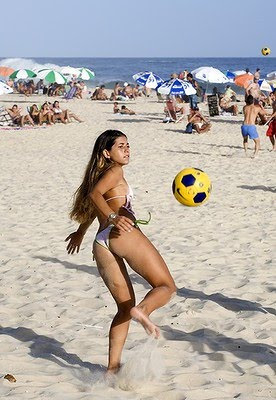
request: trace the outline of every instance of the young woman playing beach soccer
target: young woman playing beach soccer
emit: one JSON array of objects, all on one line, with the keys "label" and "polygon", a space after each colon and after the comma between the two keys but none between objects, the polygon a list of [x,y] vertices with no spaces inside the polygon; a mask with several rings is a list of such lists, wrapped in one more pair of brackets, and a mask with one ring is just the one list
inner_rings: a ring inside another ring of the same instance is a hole
[{"label": "young woman playing beach soccer", "polygon": [[[129,163],[130,151],[128,140],[125,134],[116,130],[107,130],[98,137],[95,143],[91,158],[87,166],[82,183],[76,192],[70,217],[80,223],[78,230],[70,234],[65,240],[70,242],[67,247],[68,254],[78,253],[85,233],[96,217],[100,225],[93,244],[93,252],[99,272],[119,308],[112,322],[109,334],[109,351],[108,372],[115,373],[119,370],[122,351],[127,335],[131,318],[140,322],[148,334],[158,338],[160,334],[158,327],[149,319],[149,315],[158,308],[166,304],[177,290],[172,277],[164,261],[159,253],[138,227],[136,218],[131,205],[133,194],[124,177],[122,167]],[[135,297],[132,285],[125,265],[124,259],[134,271],[148,281],[152,288],[141,302],[135,307]]]}]

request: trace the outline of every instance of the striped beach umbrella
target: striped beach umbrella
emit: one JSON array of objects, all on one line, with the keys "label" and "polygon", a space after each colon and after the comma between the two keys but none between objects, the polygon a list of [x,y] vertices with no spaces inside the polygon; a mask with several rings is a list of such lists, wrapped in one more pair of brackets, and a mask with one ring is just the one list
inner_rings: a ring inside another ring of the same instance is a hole
[{"label": "striped beach umbrella", "polygon": [[270,92],[274,91],[273,90],[272,86],[264,79],[260,79],[259,81],[258,79],[258,84],[260,88],[261,91]]},{"label": "striped beach umbrella", "polygon": [[66,77],[62,74],[54,70],[48,69],[41,69],[37,74],[37,78],[43,79],[50,83],[52,83],[65,84],[67,81]]},{"label": "striped beach umbrella", "polygon": [[79,72],[79,74],[78,78],[83,80],[87,80],[94,79],[95,75],[95,73],[89,69],[87,68],[78,68]]},{"label": "striped beach umbrella", "polygon": [[14,71],[9,77],[9,78],[18,80],[19,79],[26,79],[33,78],[37,76],[34,72],[28,69],[21,69]]},{"label": "striped beach umbrella", "polygon": [[80,73],[79,69],[69,66],[66,66],[61,68],[61,73],[64,75],[66,75],[78,77]]},{"label": "striped beach umbrella", "polygon": [[164,80],[157,75],[152,72],[147,71],[145,72],[141,72],[134,75],[133,74],[133,78],[139,85],[144,86],[148,88],[156,89],[158,86],[164,82]]},{"label": "striped beach umbrella", "polygon": [[233,81],[236,76],[235,73],[228,70],[227,69],[226,76],[229,80],[230,82],[234,82]]},{"label": "striped beach umbrella", "polygon": [[157,89],[158,92],[163,95],[183,95],[183,94],[187,95],[191,95],[196,94],[196,91],[194,87],[187,81],[182,80],[178,79],[171,79],[173,80],[166,81],[160,85]]}]

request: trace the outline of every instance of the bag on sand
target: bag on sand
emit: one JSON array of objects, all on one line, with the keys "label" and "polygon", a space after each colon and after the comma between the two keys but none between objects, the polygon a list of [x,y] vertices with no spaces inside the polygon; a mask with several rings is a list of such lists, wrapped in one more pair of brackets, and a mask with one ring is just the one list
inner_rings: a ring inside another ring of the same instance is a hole
[{"label": "bag on sand", "polygon": [[185,133],[187,133],[191,134],[193,129],[192,123],[188,123],[186,126]]}]

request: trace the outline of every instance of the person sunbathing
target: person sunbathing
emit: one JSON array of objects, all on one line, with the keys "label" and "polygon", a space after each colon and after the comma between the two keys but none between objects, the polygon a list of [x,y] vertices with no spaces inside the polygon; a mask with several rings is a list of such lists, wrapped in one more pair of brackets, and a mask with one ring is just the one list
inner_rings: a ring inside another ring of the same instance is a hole
[{"label": "person sunbathing", "polygon": [[196,130],[197,133],[204,133],[210,130],[211,126],[210,122],[199,112],[199,108],[198,107],[194,107],[193,110],[192,108],[188,117],[188,122],[191,123],[192,123],[192,128]]},{"label": "person sunbathing", "polygon": [[105,92],[104,93],[105,85],[101,85],[98,91],[96,98],[98,100],[108,100],[108,98]]},{"label": "person sunbathing", "polygon": [[45,122],[49,124],[49,125],[53,125],[53,119],[54,113],[50,108],[47,102],[41,106],[41,109],[39,113],[39,125],[41,125]]},{"label": "person sunbathing", "polygon": [[53,122],[60,121],[65,124],[68,122],[68,121],[67,117],[66,112],[68,110],[64,111],[60,108],[58,100],[53,103],[52,110],[54,114],[53,115]]},{"label": "person sunbathing", "polygon": [[221,109],[226,112],[231,112],[233,116],[237,116],[238,114],[238,109],[237,105],[232,104],[231,106],[231,100],[225,95],[220,98],[220,102],[219,104]]},{"label": "person sunbathing", "polygon": [[120,111],[118,104],[118,102],[114,102],[113,111],[114,114],[121,112]]},{"label": "person sunbathing", "polygon": [[55,119],[59,119],[64,123],[71,122],[71,118],[81,123],[82,122],[83,122],[80,118],[70,111],[69,109],[63,110],[60,108],[59,101],[56,101],[53,103],[54,119],[55,122]]},{"label": "person sunbathing", "polygon": [[23,127],[25,123],[29,122],[32,126],[34,126],[34,122],[30,115],[29,114],[23,115],[21,115],[21,108],[17,108],[19,107],[15,104],[9,109],[8,107],[6,110],[12,119],[12,122],[17,125],[19,125],[22,127]]},{"label": "person sunbathing", "polygon": [[134,115],[135,113],[133,110],[129,109],[124,105],[121,106],[120,114],[123,114]]},{"label": "person sunbathing", "polygon": [[39,114],[40,112],[37,105],[35,104],[33,104],[30,108],[30,109],[29,113],[35,124],[39,124]]}]

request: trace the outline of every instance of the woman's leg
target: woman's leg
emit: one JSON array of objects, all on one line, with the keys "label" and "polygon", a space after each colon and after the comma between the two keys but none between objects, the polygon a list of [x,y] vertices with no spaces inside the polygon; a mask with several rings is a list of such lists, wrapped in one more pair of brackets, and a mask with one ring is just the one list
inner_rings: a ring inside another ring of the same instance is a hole
[{"label": "woman's leg", "polygon": [[82,122],[84,122],[82,120],[73,113],[70,113],[69,116],[71,118],[73,118],[77,121],[81,123]]},{"label": "woman's leg", "polygon": [[133,231],[123,233],[118,236],[112,237],[112,231],[110,238],[110,247],[112,251],[120,257],[126,259],[131,268],[145,279],[153,288],[138,305],[131,310],[132,317],[138,320],[149,334],[153,334],[155,337],[159,337],[159,329],[152,323],[148,317],[154,310],[166,304],[177,290],[173,279],[162,257],[152,244],[139,229],[133,229]]},{"label": "woman's leg", "polygon": [[93,250],[94,256],[96,260],[99,272],[115,301],[118,307],[118,311],[113,320],[110,328],[109,337],[109,352],[108,371],[113,372],[117,372],[120,366],[121,354],[127,335],[131,318],[130,312],[135,304],[135,297],[132,285],[129,278],[125,265],[122,259],[100,245],[94,242]]}]

